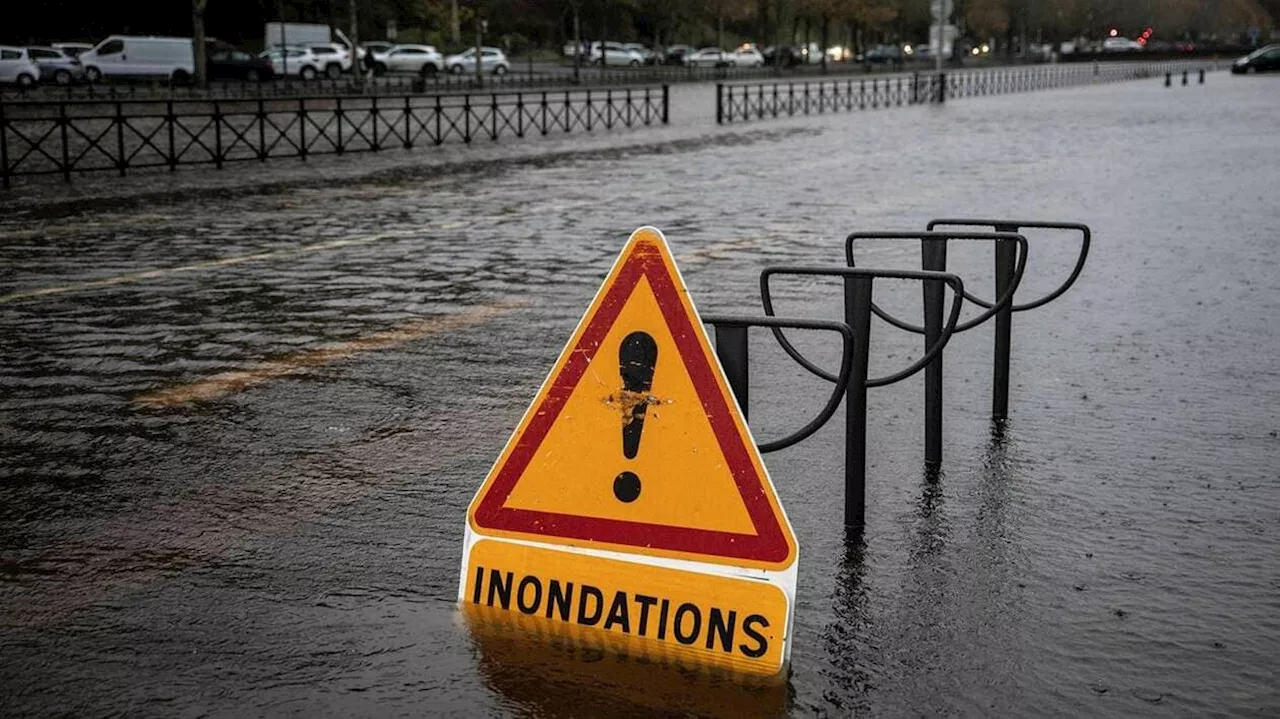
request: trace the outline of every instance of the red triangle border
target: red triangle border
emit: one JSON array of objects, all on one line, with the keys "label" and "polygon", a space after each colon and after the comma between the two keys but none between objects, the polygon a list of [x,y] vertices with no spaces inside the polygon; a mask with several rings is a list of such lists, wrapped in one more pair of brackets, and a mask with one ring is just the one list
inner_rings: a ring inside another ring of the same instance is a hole
[{"label": "red triangle border", "polygon": [[[766,477],[757,472],[751,454],[734,425],[731,408],[697,337],[702,328],[694,327],[679,296],[681,291],[663,260],[662,250],[652,242],[640,241],[634,244],[596,311],[514,447],[474,512],[476,528],[531,535],[531,538],[559,538],[769,563],[783,563],[791,554],[790,544],[764,490]],[[514,508],[503,506],[546,436],[642,277],[648,280],[757,533],[753,535]]]}]

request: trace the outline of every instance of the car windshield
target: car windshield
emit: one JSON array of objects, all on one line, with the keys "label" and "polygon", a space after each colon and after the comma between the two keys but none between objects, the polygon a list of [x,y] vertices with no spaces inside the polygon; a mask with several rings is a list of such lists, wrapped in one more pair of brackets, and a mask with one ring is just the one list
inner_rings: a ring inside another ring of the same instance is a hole
[{"label": "car windshield", "polygon": [[1270,46],[1262,47],[1246,56],[1251,59],[1258,58],[1267,55],[1271,52],[1276,50],[1280,50],[1280,45],[1272,45]]}]

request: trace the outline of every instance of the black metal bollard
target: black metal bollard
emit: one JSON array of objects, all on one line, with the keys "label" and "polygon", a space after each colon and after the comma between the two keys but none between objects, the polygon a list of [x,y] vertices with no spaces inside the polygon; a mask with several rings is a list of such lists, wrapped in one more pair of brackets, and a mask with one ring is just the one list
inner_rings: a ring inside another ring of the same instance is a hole
[{"label": "black metal bollard", "polygon": [[1199,68],[1199,84],[1203,85],[1205,82],[1205,72],[1204,68]]},{"label": "black metal bollard", "polygon": [[1188,86],[1188,71],[1184,70],[1182,77],[1182,86]]},{"label": "black metal bollard", "polygon": [[1172,75],[1170,72],[1166,72],[1165,83],[1165,87],[1172,87]]}]

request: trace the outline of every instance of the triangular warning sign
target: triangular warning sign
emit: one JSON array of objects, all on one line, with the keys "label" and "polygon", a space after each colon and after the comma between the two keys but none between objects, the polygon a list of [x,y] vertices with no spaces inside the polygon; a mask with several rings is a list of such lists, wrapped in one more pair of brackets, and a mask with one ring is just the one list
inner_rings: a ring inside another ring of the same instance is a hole
[{"label": "triangular warning sign", "polygon": [[764,465],[732,395],[662,234],[651,227],[635,231],[469,509],[470,528],[482,536],[518,538],[560,545],[774,570],[794,564],[797,544]]}]

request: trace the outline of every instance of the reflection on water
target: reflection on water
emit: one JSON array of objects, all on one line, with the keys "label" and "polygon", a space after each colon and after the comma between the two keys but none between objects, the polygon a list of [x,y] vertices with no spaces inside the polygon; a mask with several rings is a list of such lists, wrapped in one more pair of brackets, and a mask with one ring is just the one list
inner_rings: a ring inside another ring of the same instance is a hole
[{"label": "reflection on water", "polygon": [[783,681],[766,681],[695,663],[689,655],[667,651],[664,644],[632,636],[464,603],[459,610],[473,638],[480,672],[485,682],[495,691],[534,715],[559,716],[650,716],[656,713],[693,716],[773,717],[785,714],[788,685]]}]

